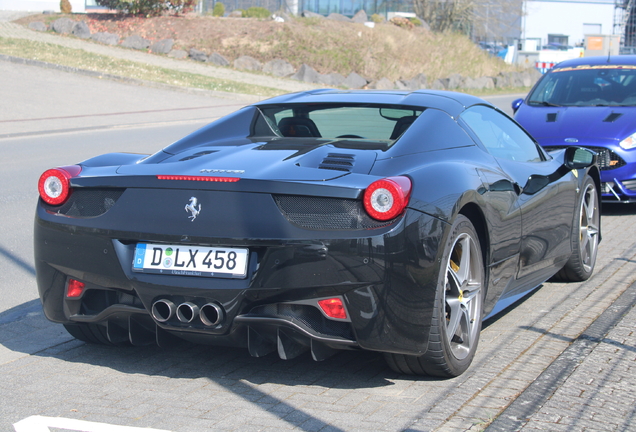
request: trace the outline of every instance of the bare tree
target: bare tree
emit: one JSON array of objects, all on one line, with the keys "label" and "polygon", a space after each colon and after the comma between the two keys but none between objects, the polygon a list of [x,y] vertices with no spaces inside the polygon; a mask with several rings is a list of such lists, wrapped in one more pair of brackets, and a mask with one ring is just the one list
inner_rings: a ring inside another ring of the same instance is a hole
[{"label": "bare tree", "polygon": [[521,19],[523,15],[523,0],[474,0],[476,6],[473,8],[472,29],[472,35],[475,39],[491,41],[499,41],[503,42],[507,39],[520,37],[521,27]]},{"label": "bare tree", "polygon": [[427,22],[433,31],[441,32],[446,31],[458,31],[464,33],[468,33],[470,28],[472,15],[476,0],[414,0],[414,9],[416,14]]},{"label": "bare tree", "polygon": [[452,31],[464,33],[478,39],[497,40],[503,40],[511,31],[520,26],[520,18],[522,14],[522,6],[523,0],[414,0],[414,9],[416,14],[427,22],[433,31],[441,32],[446,31]]}]

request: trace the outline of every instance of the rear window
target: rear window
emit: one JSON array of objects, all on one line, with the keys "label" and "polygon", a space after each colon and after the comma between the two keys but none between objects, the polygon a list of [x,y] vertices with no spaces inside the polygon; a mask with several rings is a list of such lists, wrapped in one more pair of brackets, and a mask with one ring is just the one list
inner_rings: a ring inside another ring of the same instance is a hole
[{"label": "rear window", "polygon": [[636,106],[636,66],[628,65],[586,65],[574,67],[554,69],[542,79],[535,89],[528,97],[528,104],[534,106]]},{"label": "rear window", "polygon": [[259,107],[263,115],[276,134],[282,137],[340,139],[345,139],[392,142],[399,138],[422,112],[422,108],[416,108],[396,106],[369,105],[301,104],[286,106],[263,106]]}]

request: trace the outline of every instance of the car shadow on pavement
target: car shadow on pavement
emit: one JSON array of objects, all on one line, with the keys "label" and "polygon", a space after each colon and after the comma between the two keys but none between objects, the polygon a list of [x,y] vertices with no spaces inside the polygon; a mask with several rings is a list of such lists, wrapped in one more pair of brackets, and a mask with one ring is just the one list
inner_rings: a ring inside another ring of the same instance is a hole
[{"label": "car shadow on pavement", "polygon": [[[253,359],[245,349],[196,345],[185,342],[172,348],[92,345],[73,339],[61,325],[49,322],[38,307],[39,300],[0,314],[0,376],[8,378],[16,367],[28,367],[34,357],[54,360],[45,363],[48,370],[55,365],[64,365],[56,372],[58,377],[92,376],[83,384],[87,388],[103,389],[109,386],[126,387],[132,379],[143,388],[154,388],[158,379],[162,382],[160,394],[182,393],[185,381],[191,393],[208,394],[213,387],[215,395],[225,400],[236,399],[253,404],[254,408],[269,412],[286,421],[286,415],[293,411],[311,420],[312,428],[329,426],[326,422],[293,406],[272,389],[285,388],[310,394],[336,389],[343,390],[380,388],[394,385],[399,375],[389,371],[380,354],[369,352],[342,352],[322,362],[314,362],[307,353],[289,361],[280,360],[276,354]],[[330,426],[330,431],[341,430]],[[21,317],[14,319],[21,312]]]},{"label": "car shadow on pavement", "polygon": [[221,382],[230,380],[234,386],[239,381],[257,385],[266,383],[290,386],[301,385],[315,385],[333,388],[373,388],[393,385],[393,380],[438,381],[433,377],[416,377],[397,374],[389,369],[380,353],[368,351],[342,351],[320,363],[313,360],[308,352],[292,360],[282,360],[275,353],[259,358],[251,358],[246,348],[232,348],[192,344],[185,341],[173,347],[161,348],[155,345],[139,347],[127,346],[105,346],[89,344],[76,340],[66,332],[62,325],[49,322],[44,316],[38,299],[34,300],[0,314],[0,367],[8,361],[29,356],[52,357],[64,361],[109,368],[126,374],[161,375],[167,378],[185,378],[194,379],[207,378]]},{"label": "car shadow on pavement", "polygon": [[[326,393],[364,390],[389,394],[398,393],[415,381],[440,381],[436,378],[406,376],[392,372],[385,363],[381,354],[367,351],[343,351],[322,362],[314,362],[308,353],[291,360],[282,360],[275,354],[253,359],[245,349],[197,345],[186,342],[172,348],[93,345],[76,340],[66,333],[62,325],[49,322],[44,316],[37,300],[0,314],[0,377],[10,377],[15,369],[28,368],[35,358],[41,359],[36,363],[52,377],[50,385],[55,385],[55,379],[70,380],[78,383],[78,387],[92,394],[111,391],[116,393],[133,385],[155,397],[171,396],[200,394],[201,399],[216,398],[223,401],[232,400],[253,405],[253,409],[266,411],[300,430],[317,430],[327,427],[332,431],[341,431],[285,398],[290,394],[305,394],[307,398]],[[291,419],[299,416],[312,421],[299,424]],[[35,380],[44,380],[40,373],[33,370]],[[27,311],[15,319],[16,313]],[[291,411],[296,414],[291,418],[287,416]]]},{"label": "car shadow on pavement", "polygon": [[636,214],[636,203],[602,203],[602,216],[614,216],[631,215]]}]

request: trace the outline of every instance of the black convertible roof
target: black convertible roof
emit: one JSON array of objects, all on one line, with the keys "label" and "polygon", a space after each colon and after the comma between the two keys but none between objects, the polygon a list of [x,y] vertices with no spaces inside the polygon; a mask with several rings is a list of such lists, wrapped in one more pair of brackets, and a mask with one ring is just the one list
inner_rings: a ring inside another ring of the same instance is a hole
[{"label": "black convertible roof", "polygon": [[464,111],[467,107],[478,104],[492,105],[477,97],[461,93],[448,91],[420,90],[411,92],[405,91],[350,90],[321,89],[283,95],[265,100],[255,104],[257,106],[283,104],[339,103],[363,103],[396,105],[440,109],[455,117]]}]

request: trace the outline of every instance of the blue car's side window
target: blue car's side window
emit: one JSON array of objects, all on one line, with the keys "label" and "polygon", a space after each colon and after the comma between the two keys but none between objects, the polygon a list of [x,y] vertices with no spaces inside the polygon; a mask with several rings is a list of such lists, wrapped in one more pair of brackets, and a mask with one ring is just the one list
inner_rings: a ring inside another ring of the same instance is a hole
[{"label": "blue car's side window", "polygon": [[544,160],[535,142],[514,122],[504,115],[489,107],[485,106],[475,106],[466,110],[461,116],[464,122],[469,126],[486,148],[493,156],[512,160],[520,162],[539,162]]}]

